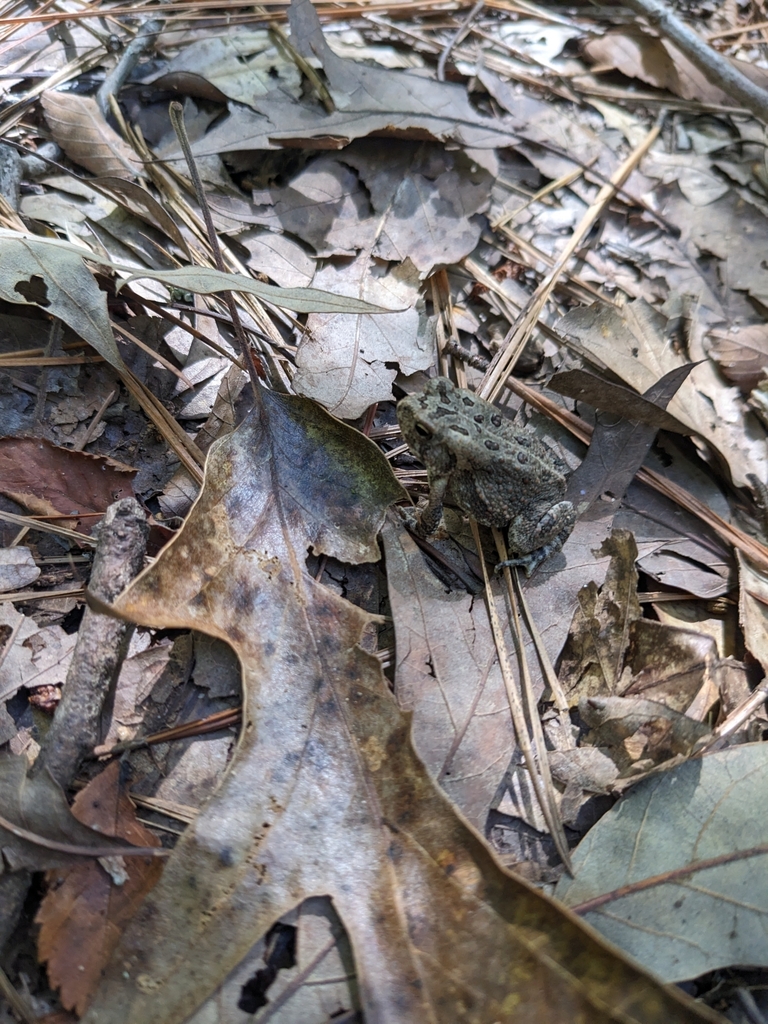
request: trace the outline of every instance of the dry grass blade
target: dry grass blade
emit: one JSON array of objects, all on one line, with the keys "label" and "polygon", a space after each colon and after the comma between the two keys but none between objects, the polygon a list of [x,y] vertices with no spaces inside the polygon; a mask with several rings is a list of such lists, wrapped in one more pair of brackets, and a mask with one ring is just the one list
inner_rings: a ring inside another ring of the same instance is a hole
[{"label": "dry grass blade", "polygon": [[49,523],[44,520],[29,516],[24,516],[2,510],[0,514],[1,519],[19,526],[25,529],[37,529],[60,536],[68,540],[75,542],[79,545],[86,545],[95,546],[96,540],[78,532]]},{"label": "dry grass blade", "polygon": [[722,740],[731,735],[744,725],[763,705],[768,697],[768,680],[763,680],[714,730],[711,737],[701,746],[697,748],[695,755],[699,757],[714,747]]},{"label": "dry grass blade", "polygon": [[[0,367],[22,367],[37,366],[41,367],[52,366],[69,366],[101,363],[105,361],[103,357],[98,355],[64,356],[32,357],[22,356],[18,357],[5,355],[0,357]],[[174,367],[174,372],[178,373]]]},{"label": "dry grass blade", "polygon": [[146,386],[128,371],[121,373],[121,378],[126,387],[133,396],[176,454],[184,466],[198,484],[202,482],[202,467],[205,461],[205,455],[192,441],[176,420]]},{"label": "dry grass blade", "polygon": [[525,202],[511,210],[505,210],[491,222],[492,229],[497,230],[507,224],[508,221],[516,217],[533,204],[538,202],[560,189],[568,186],[580,178],[583,173],[583,169],[579,167],[574,170],[549,183],[527,198]]},{"label": "dry grass blade", "polygon": [[7,1001],[11,1009],[24,1024],[33,1024],[39,1019],[37,1015],[27,1003],[27,1000],[22,998],[13,986],[5,972],[0,967],[0,993]]},{"label": "dry grass blade", "polygon": [[15,603],[43,600],[59,600],[65,597],[83,598],[86,592],[84,587],[66,589],[50,591],[20,591],[8,592],[0,594],[0,600]]},{"label": "dry grass blade", "polygon": [[492,401],[499,393],[506,377],[510,373],[542,310],[564,268],[615,194],[618,187],[624,183],[658,136],[661,127],[655,126],[616,171],[608,184],[603,186],[593,204],[589,207],[565,248],[549,272],[541,282],[505,341],[506,343],[494,359],[478,390],[480,396]]},{"label": "dry grass blade", "polygon": [[176,368],[172,363],[158,352],[153,349],[130,331],[118,324],[113,323],[114,329],[132,342],[154,360],[158,362],[167,370],[175,376],[188,387],[192,388],[194,385],[184,373]]},{"label": "dry grass blade", "polygon": [[[535,703],[530,710],[531,724],[537,744],[537,755],[533,752],[523,709],[511,670],[508,652],[490,583],[476,521],[471,520],[471,526],[484,578],[487,605],[501,670],[508,698],[517,740],[523,754],[532,785],[556,848],[568,872],[573,874],[568,845],[559,815],[552,781],[545,758],[543,737]],[[517,647],[521,649],[520,633],[517,628]]]},{"label": "dry grass blade", "polygon": [[[226,271],[221,249],[201,178],[192,152],[184,121],[183,105],[175,100],[170,103],[169,111],[170,119],[185,157],[193,183],[197,199],[202,211],[206,227],[208,241],[217,269],[222,272]],[[227,291],[222,293],[229,312],[233,330],[239,346],[239,355],[245,360],[254,385],[254,394],[258,403],[257,375],[264,380],[266,375],[259,361],[252,358],[247,358],[250,352],[232,291]]]},{"label": "dry grass blade", "polygon": [[[35,98],[73,79],[78,75],[99,66],[104,59],[104,46],[99,46],[76,58],[28,91],[23,99],[11,104],[6,108],[0,121],[0,136],[4,135],[21,120]],[[62,15],[58,14],[57,18],[61,21]],[[32,16],[35,21],[37,16]]]},{"label": "dry grass blade", "polygon": [[[514,595],[522,611],[528,631],[534,644],[544,678],[551,693],[560,718],[563,739],[567,742],[571,736],[571,725],[568,701],[550,659],[540,632],[532,615],[523,588],[520,583],[519,574],[511,574],[511,579],[514,586]],[[503,560],[508,557],[504,548]],[[570,742],[568,746],[575,746],[575,742]],[[500,534],[497,543],[503,539]]]}]

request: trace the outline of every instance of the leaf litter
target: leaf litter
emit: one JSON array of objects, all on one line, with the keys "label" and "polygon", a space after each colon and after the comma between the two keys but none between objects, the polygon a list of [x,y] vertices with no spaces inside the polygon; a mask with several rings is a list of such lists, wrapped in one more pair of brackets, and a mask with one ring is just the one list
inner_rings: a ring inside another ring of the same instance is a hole
[{"label": "leaf litter", "polygon": [[[210,453],[202,495],[157,571],[151,568],[119,600],[122,613],[176,627],[201,624],[233,642],[244,669],[246,726],[222,787],[177,848],[174,863],[127,930],[117,957],[84,1020],[182,1021],[277,918],[309,895],[330,894],[350,936],[364,1011],[376,1019],[455,1019],[463,1004],[488,1018],[505,1014],[502,1004],[511,995],[527,1019],[547,1012],[552,986],[561,984],[556,1011],[563,1021],[589,1009],[595,1019],[617,1019],[599,1010],[592,981],[571,963],[582,959],[586,937],[561,922],[554,937],[545,923],[555,906],[500,871],[475,835],[451,812],[410,750],[407,720],[396,714],[376,661],[357,646],[366,615],[318,586],[303,570],[301,553],[310,540],[315,550],[350,560],[368,558],[385,508],[397,494],[383,458],[364,438],[333,443],[348,428],[330,426],[306,401],[265,395],[261,421],[248,420]],[[639,1019],[656,1019],[660,990],[643,992],[640,978],[630,1011]],[[423,927],[423,909],[440,904],[464,927]],[[357,494],[353,535],[339,529],[351,516],[346,503],[334,507],[327,496]],[[482,935],[495,951],[480,974],[470,955]],[[313,847],[295,860],[297,837],[309,828]],[[293,462],[313,468],[301,487],[291,472]],[[611,1002],[610,989],[623,990],[627,980],[618,975],[598,1000]],[[250,583],[247,609],[236,597],[238,579]],[[193,980],[175,968],[182,961],[199,963]],[[594,939],[589,961],[602,974],[600,947]],[[685,1013],[670,992],[667,1014]],[[466,943],[465,957],[454,958],[456,943]],[[350,831],[356,836],[356,853],[348,856]]]},{"label": "leaf litter", "polygon": [[[765,554],[761,546],[766,446],[760,305],[765,292],[762,127],[667,42],[611,10],[612,28],[591,12],[527,9],[525,18],[460,7],[411,19],[379,7],[349,28],[294,0],[288,37],[276,21],[201,27],[175,11],[141,43],[156,57],[137,67],[108,103],[62,85],[114,61],[76,17],[68,56],[45,20],[11,25],[11,42],[32,28],[48,43],[11,59],[10,98],[38,105],[60,151],[8,104],[1,121],[23,198],[3,185],[0,379],[6,449],[73,436],[79,449],[135,467],[134,489],[157,519],[158,545],[176,536],[117,606],[144,626],[118,685],[109,739],[134,740],[232,707],[227,659],[203,658],[202,632],[233,644],[244,673],[241,739],[167,742],[123,755],[142,809],[166,835],[190,821],[158,885],[135,913],[103,978],[95,959],[74,996],[53,964],[49,978],[88,1020],[181,1020],[196,1011],[225,1022],[259,1010],[287,1023],[358,1011],[371,1020],[572,1020],[582,1009],[594,1020],[716,1019],[714,1013],[655,983],[497,860],[540,887],[592,885],[590,921],[666,981],[742,966],[763,912],[757,897],[726,944],[722,909],[752,882],[742,838],[750,801],[722,796],[730,818],[701,857],[678,841],[681,816],[717,792],[716,763],[736,787],[759,775],[764,734]],[[425,473],[399,450],[390,401],[439,372],[478,387],[489,360],[524,321],[515,373],[541,382],[559,369],[557,425],[514,398],[507,411],[548,437],[567,460],[581,518],[563,551],[543,565],[525,588],[529,633],[510,623],[494,638],[467,524],[449,520],[453,540],[430,539],[430,561],[394,517],[385,528],[386,584],[374,540],[388,503],[424,493]],[[42,720],[31,716],[35,659],[49,661],[78,599],[64,595],[67,579],[85,583],[87,562],[67,536],[41,519],[83,513],[81,497],[28,464],[0,509],[38,517],[22,538],[38,576],[8,589],[54,587],[54,597],[3,604],[0,729],[21,784]],[[513,726],[502,650],[533,688],[527,718],[541,715],[558,813],[574,852],[576,879],[567,883]],[[670,110],[657,141],[601,211],[600,227],[555,278],[548,302],[531,321],[529,299],[573,232],[592,222],[594,197],[648,132],[660,103]],[[61,797],[44,790],[28,840],[1,830],[8,865],[39,870],[76,829]],[[167,118],[169,97],[179,94],[223,249],[223,274]],[[243,327],[273,386],[251,410],[223,292],[235,293]],[[689,912],[664,894],[722,874],[738,887],[708,893],[707,940],[693,959]],[[617,846],[648,845],[650,865],[629,876],[606,871],[616,820],[624,827]],[[700,31],[731,28],[727,9],[691,13]],[[729,50],[760,79],[758,52],[743,35]],[[321,408],[364,425],[390,460]],[[658,788],[657,814],[633,819],[628,809]],[[11,519],[0,521],[9,551],[22,551]],[[569,437],[573,410],[596,429]],[[89,918],[86,898],[74,902],[72,924]],[[680,856],[655,864],[655,850],[669,846]],[[177,638],[169,657],[167,630],[200,630]],[[202,452],[217,435],[201,485]],[[76,354],[84,341],[107,362]],[[169,410],[199,435],[195,446]],[[92,866],[110,904],[107,874]],[[1,807],[19,806],[11,785]]]}]

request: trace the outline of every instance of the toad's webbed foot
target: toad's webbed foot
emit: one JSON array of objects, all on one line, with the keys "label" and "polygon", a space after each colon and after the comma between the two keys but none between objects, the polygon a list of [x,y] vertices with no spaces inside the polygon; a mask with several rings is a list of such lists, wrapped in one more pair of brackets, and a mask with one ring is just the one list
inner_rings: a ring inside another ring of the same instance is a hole
[{"label": "toad's webbed foot", "polygon": [[527,578],[530,578],[538,566],[553,554],[562,549],[564,544],[571,532],[570,526],[546,544],[529,553],[498,563],[495,568],[496,573],[500,573],[504,567],[519,567],[523,569]]}]

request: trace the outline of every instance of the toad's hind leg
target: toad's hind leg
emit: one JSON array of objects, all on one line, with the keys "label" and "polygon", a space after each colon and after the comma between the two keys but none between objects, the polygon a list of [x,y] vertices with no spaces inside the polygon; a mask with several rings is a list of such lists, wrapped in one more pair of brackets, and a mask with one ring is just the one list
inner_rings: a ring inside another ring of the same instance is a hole
[{"label": "toad's hind leg", "polygon": [[496,567],[497,572],[506,566],[521,566],[529,578],[538,566],[551,555],[560,550],[572,531],[576,521],[576,512],[570,501],[561,501],[549,507],[539,519],[532,522],[530,514],[521,514],[511,521],[508,532],[509,546],[517,557],[499,563]]}]

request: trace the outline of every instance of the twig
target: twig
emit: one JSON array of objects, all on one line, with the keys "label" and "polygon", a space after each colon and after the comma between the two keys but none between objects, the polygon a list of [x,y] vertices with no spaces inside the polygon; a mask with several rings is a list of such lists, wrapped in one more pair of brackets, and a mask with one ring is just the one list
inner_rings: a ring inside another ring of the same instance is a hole
[{"label": "twig", "polygon": [[438,61],[437,70],[437,79],[441,82],[445,80],[445,67],[449,56],[453,48],[461,42],[468,32],[473,21],[482,10],[485,5],[485,0],[477,0],[472,9],[455,32],[451,36],[441,53]]},{"label": "twig", "polygon": [[96,95],[96,101],[102,113],[107,114],[109,107],[109,96],[117,94],[132,72],[142,55],[154,42],[164,25],[164,19],[157,18],[146,21],[123,51],[114,69],[108,74]]},{"label": "twig", "polygon": [[659,0],[625,0],[625,5],[645,18],[663,36],[672,41],[705,76],[709,81],[736,99],[760,120],[768,125],[768,93],[756,85],[742,73],[725,57],[713,49],[686,25]]},{"label": "twig", "polygon": [[[32,771],[34,775],[46,770],[65,788],[71,783],[81,763],[91,752],[100,739],[99,733],[103,707],[115,682],[134,627],[128,623],[94,612],[88,607],[83,617],[61,700]],[[111,603],[142,568],[148,533],[146,516],[136,500],[129,498],[112,503],[99,526],[99,536],[89,587],[103,600]]]},{"label": "twig", "polygon": [[0,593],[0,601],[14,603],[25,603],[29,601],[50,600],[59,600],[64,597],[83,597],[85,594],[85,587],[74,587],[60,590],[42,591],[36,591],[32,590],[24,591],[12,591]]},{"label": "twig", "polygon": [[[216,231],[203,186],[191,148],[184,123],[182,104],[175,100],[170,103],[169,110],[170,118],[183,152],[205,222],[214,259],[217,269],[224,273],[226,269]],[[222,292],[222,297],[227,305],[235,335],[240,347],[240,354],[246,363],[257,400],[259,393],[259,377],[264,378],[264,369],[247,341],[232,292]]]},{"label": "twig", "polygon": [[183,723],[146,736],[140,736],[116,744],[110,748],[100,748],[95,752],[99,756],[113,756],[121,754],[126,751],[207,734],[231,728],[240,724],[242,717],[242,707],[238,706],[215,713],[205,718]]},{"label": "twig", "polygon": [[722,866],[768,854],[768,844],[761,844],[746,849],[734,851],[710,858],[693,861],[679,868],[674,869],[627,884],[569,908],[573,913],[582,916],[593,911],[607,903],[666,884],[673,883],[690,876]]}]

